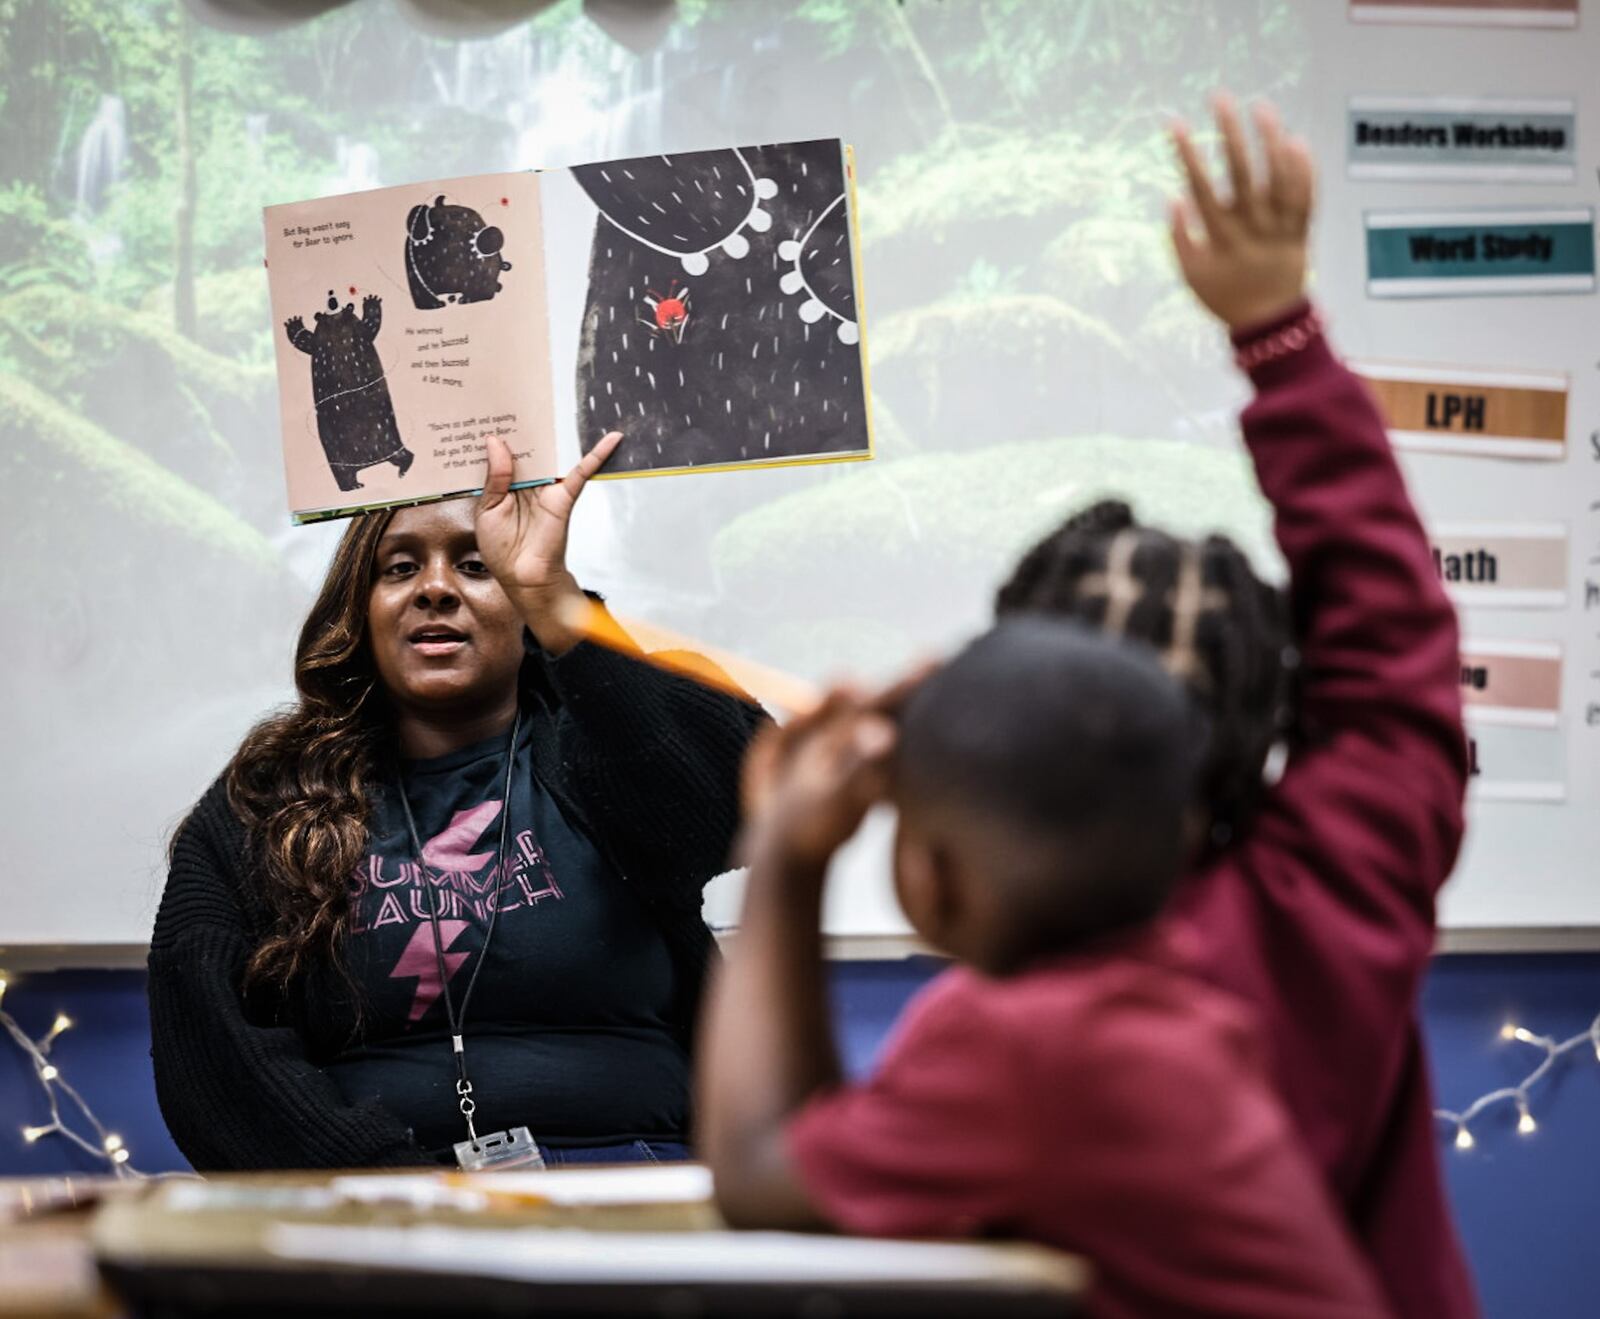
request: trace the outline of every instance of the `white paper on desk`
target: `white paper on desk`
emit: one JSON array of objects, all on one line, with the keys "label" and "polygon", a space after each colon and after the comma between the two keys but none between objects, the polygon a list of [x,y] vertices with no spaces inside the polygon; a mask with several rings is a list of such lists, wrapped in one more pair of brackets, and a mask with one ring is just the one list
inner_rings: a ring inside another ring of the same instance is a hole
[{"label": "white paper on desk", "polygon": [[386,1174],[340,1177],[331,1182],[331,1189],[347,1199],[365,1202],[403,1200],[425,1203],[458,1199],[463,1191],[535,1196],[562,1207],[701,1203],[710,1200],[713,1186],[709,1170],[701,1164],[682,1164],[496,1172],[452,1176],[448,1187],[443,1183],[443,1174]]},{"label": "white paper on desk", "polygon": [[449,1273],[551,1284],[862,1284],[1035,1289],[1080,1287],[1087,1274],[1078,1260],[1030,1245],[867,1240],[812,1234],[764,1232],[688,1232],[654,1233],[594,1232],[577,1229],[496,1229],[431,1226],[400,1228],[283,1224],[272,1225],[266,1237],[266,1250],[284,1259],[430,1273]]}]

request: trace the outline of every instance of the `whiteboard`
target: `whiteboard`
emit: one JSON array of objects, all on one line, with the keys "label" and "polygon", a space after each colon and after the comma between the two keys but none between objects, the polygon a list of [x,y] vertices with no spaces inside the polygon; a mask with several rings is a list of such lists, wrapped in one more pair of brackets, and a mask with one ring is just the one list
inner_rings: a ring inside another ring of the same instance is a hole
[{"label": "whiteboard", "polygon": [[[7,866],[0,944],[140,945],[160,897],[166,837],[254,720],[288,694],[293,641],[339,527],[291,528],[283,504],[258,208],[311,195],[471,173],[730,144],[839,136],[856,148],[878,459],[865,465],[597,484],[586,494],[574,533],[573,568],[619,609],[812,678],[882,674],[981,629],[991,593],[1023,547],[1100,493],[1128,493],[1145,516],[1193,533],[1221,525],[1273,572],[1268,521],[1237,443],[1233,417],[1246,396],[1221,341],[1179,287],[1165,249],[1161,201],[1173,181],[1159,133],[1169,112],[1199,120],[1211,85],[1274,96],[1311,141],[1323,171],[1315,287],[1343,351],[1356,357],[1567,373],[1571,381],[1567,458],[1550,464],[1407,453],[1404,462],[1425,517],[1439,522],[1559,522],[1570,532],[1566,608],[1464,612],[1469,634],[1562,645],[1561,802],[1474,802],[1471,838],[1444,915],[1458,929],[1600,926],[1596,738],[1583,713],[1600,699],[1600,612],[1585,611],[1585,579],[1600,579],[1596,424],[1600,316],[1593,296],[1372,301],[1364,291],[1363,211],[1384,208],[1595,205],[1600,23],[1557,31],[1354,26],[1335,0],[1145,0],[818,6],[809,18],[786,0],[702,0],[666,22],[661,6],[555,3],[527,22],[462,33],[442,6],[367,0],[300,21],[194,4],[197,333],[187,341],[172,328],[173,130],[132,71],[119,83],[93,41],[66,42],[31,180],[51,221],[21,228],[24,302],[0,297],[0,424],[17,463],[3,493],[8,560],[0,601],[19,627],[0,724]],[[1355,95],[1577,97],[1580,122],[1575,183],[1425,184],[1344,176],[1345,102]],[[826,919],[835,935],[903,935],[885,867],[892,821],[877,816],[838,864]],[[716,925],[735,918],[739,877],[715,883],[707,911]],[[157,24],[151,39],[168,61],[177,29]]]}]

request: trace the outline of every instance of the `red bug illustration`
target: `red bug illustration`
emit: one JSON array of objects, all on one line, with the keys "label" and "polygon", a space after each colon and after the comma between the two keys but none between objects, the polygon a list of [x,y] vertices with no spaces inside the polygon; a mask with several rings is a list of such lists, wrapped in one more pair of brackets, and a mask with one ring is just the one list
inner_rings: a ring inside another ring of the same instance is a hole
[{"label": "red bug illustration", "polygon": [[644,301],[651,312],[648,317],[641,315],[636,318],[654,333],[671,338],[676,343],[681,343],[690,319],[690,290],[686,287],[681,287],[675,279],[664,297],[650,288]]}]

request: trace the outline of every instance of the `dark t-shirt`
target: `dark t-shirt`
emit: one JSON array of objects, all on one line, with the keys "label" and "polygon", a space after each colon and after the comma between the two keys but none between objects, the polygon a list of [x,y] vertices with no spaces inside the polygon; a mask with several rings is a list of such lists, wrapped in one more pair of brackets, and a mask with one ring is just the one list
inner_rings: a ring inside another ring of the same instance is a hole
[{"label": "dark t-shirt", "polygon": [[350,997],[327,972],[315,1032],[332,1056],[322,1062],[349,1102],[376,1101],[410,1125],[423,1148],[442,1151],[466,1136],[429,912],[429,883],[437,903],[446,974],[457,1012],[481,957],[491,901],[500,907],[492,942],[472,995],[464,1032],[479,1135],[525,1125],[539,1141],[556,1146],[607,1143],[639,1137],[682,1139],[688,1123],[689,1062],[672,1022],[676,978],[669,950],[649,914],[586,836],[567,820],[531,771],[531,732],[524,731],[516,748],[504,877],[497,864],[505,774],[504,735],[439,758],[408,762],[402,771],[426,865],[419,867],[401,806],[391,787],[374,804],[368,854],[352,883],[347,965],[364,998],[358,1037]]}]

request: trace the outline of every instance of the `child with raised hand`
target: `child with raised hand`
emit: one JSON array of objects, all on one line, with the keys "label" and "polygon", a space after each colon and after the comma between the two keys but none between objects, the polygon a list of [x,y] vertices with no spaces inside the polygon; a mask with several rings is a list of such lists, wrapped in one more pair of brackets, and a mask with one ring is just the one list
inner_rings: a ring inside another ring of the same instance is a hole
[{"label": "child with raised hand", "polygon": [[[874,1236],[1018,1236],[1087,1255],[1096,1273],[1089,1313],[1121,1319],[1137,1316],[1367,1316],[1385,1313],[1376,1287],[1275,1094],[1247,1011],[1185,973],[1182,940],[1153,919],[1182,871],[1204,722],[1150,652],[1062,620],[1032,618],[1003,622],[927,679],[874,698],[836,689],[817,712],[758,738],[746,762],[748,888],[739,933],[706,1003],[697,1079],[698,1145],[713,1170],[719,1207],[733,1225],[776,1228],[833,1227]],[[843,1085],[829,1018],[819,926],[826,867],[874,801],[887,797],[899,811],[893,875],[904,910],[921,937],[958,960],[907,1011],[875,1076],[861,1085]]]},{"label": "child with raised hand", "polygon": [[[1430,1089],[1415,1004],[1435,939],[1435,897],[1458,855],[1468,766],[1459,699],[1457,627],[1373,401],[1332,353],[1304,290],[1314,173],[1304,144],[1285,137],[1270,107],[1258,109],[1259,165],[1229,100],[1217,104],[1231,196],[1220,195],[1183,127],[1173,132],[1191,196],[1173,208],[1172,237],[1181,271],[1197,296],[1230,330],[1237,360],[1257,390],[1241,424],[1291,577],[1286,593],[1262,583],[1226,537],[1189,542],[1137,523],[1125,503],[1104,502],[1079,514],[1029,552],[998,596],[1000,616],[1045,610],[1151,645],[1212,718],[1212,745],[1201,773],[1207,840],[1174,898],[1174,913],[1195,935],[1198,972],[1254,1007],[1264,1025],[1275,1085],[1399,1315],[1461,1319],[1477,1309],[1440,1183]],[[1266,787],[1263,768],[1274,743],[1289,753],[1280,780]]]}]

